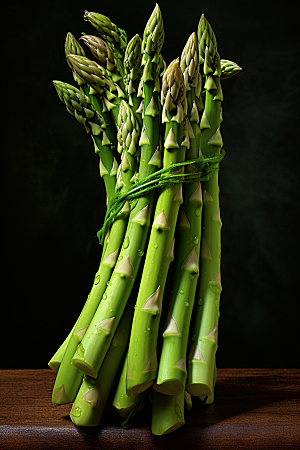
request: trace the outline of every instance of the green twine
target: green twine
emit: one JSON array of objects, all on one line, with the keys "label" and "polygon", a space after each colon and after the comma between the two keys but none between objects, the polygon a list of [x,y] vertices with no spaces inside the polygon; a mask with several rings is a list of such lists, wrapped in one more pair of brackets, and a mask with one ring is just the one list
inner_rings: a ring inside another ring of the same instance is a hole
[{"label": "green twine", "polygon": [[[136,182],[125,193],[116,192],[108,204],[107,209],[102,228],[97,234],[100,244],[103,245],[104,239],[107,232],[111,227],[117,216],[127,201],[128,201],[130,205],[136,200],[152,190],[175,184],[189,183],[195,181],[206,181],[210,179],[215,172],[219,170],[219,164],[225,156],[225,152],[223,148],[220,153],[208,157],[202,156],[196,159],[190,160],[180,163],[172,164],[169,168],[165,168],[155,172],[144,179]],[[172,172],[179,171],[181,167],[193,165],[194,169],[187,173],[182,174]],[[162,176],[168,173],[168,176]]]}]

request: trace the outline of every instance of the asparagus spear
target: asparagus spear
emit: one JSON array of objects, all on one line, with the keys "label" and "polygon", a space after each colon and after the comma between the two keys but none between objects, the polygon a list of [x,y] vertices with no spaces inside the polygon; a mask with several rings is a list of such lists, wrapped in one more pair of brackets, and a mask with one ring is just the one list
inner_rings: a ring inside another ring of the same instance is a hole
[{"label": "asparagus spear", "polygon": [[[128,395],[135,395],[147,389],[155,381],[157,368],[157,356],[156,351],[159,322],[161,314],[163,293],[168,269],[173,254],[171,251],[179,206],[182,201],[182,186],[173,185],[164,187],[159,195],[155,211],[155,218],[153,222],[136,305],[129,346],[128,355],[127,390]],[[183,77],[178,58],[170,64],[165,73],[163,79],[161,99],[163,107],[163,119],[166,124],[164,150],[163,167],[167,168],[176,163],[184,161],[186,148],[182,143],[183,139],[184,117],[186,113],[186,98]]]},{"label": "asparagus spear", "polygon": [[239,65],[234,62],[227,60],[222,59],[220,60],[221,70],[221,79],[227,79],[235,75],[241,71],[242,69]]},{"label": "asparagus spear", "polygon": [[[60,99],[65,105],[69,113],[75,117],[79,123],[83,124],[87,132],[91,133],[95,146],[95,151],[100,157],[99,163],[100,175],[103,178],[106,190],[107,198],[110,199],[115,192],[117,168],[116,162],[109,147],[105,146],[105,139],[99,137],[105,134],[106,125],[101,114],[94,108],[94,103],[89,96],[84,95],[80,90],[69,84],[57,81],[53,82]],[[69,340],[69,335],[48,363],[52,369],[54,366],[57,371]],[[74,50],[77,41],[69,32],[66,40],[66,49],[71,46],[70,41]],[[104,170],[105,166],[111,168],[110,173],[106,170]],[[106,254],[103,250],[102,257]]]},{"label": "asparagus spear", "polygon": [[[139,199],[130,214],[129,222],[122,248],[118,259],[119,263],[115,268],[105,293],[105,301],[101,302],[94,316],[88,331],[82,340],[80,350],[76,352],[71,363],[95,379],[111,341],[116,327],[124,310],[138,272],[147,241],[153,202],[153,192]],[[144,112],[143,127],[139,143],[141,147],[141,154],[138,178],[141,180],[155,171],[160,161],[159,140],[159,119],[157,111],[158,97],[155,87],[156,62],[159,58],[159,54],[163,41],[163,29],[161,13],[157,4],[146,26],[147,30],[144,35],[146,60],[146,64],[143,72],[144,96]]]},{"label": "asparagus spear", "polygon": [[139,394],[134,396],[128,396],[127,393],[126,383],[127,365],[127,355],[123,365],[122,371],[116,392],[114,398],[113,402],[113,406],[118,413],[119,413],[121,417],[126,418],[130,414],[131,418],[137,410],[142,408],[143,404],[141,401],[143,394]]},{"label": "asparagus spear", "polygon": [[[73,68],[68,59],[68,55],[71,53],[76,55],[85,57],[85,53],[80,44],[73,35],[69,32],[66,37],[65,44],[65,52],[68,64],[72,70],[74,79],[80,87],[82,92],[86,95],[96,113],[98,121],[100,122],[101,131],[99,134],[99,128],[96,124],[92,124],[92,132],[96,132],[98,136],[92,136],[94,141],[95,151],[99,156],[99,163],[100,175],[104,180],[106,191],[107,201],[109,201],[115,192],[116,180],[116,176],[118,167],[117,160],[114,158],[112,150],[116,145],[116,134],[114,125],[111,119],[111,115],[107,112],[103,111],[102,104],[96,96],[90,93],[90,89],[83,78],[81,78]],[[49,362],[50,368],[54,364],[58,371],[63,354],[61,350],[66,348],[69,340],[69,335]],[[66,92],[68,88],[72,90],[74,87],[66,84],[56,82],[56,87],[58,90],[64,87]],[[108,232],[105,240],[101,258],[109,256],[105,252],[108,239]],[[114,229],[124,222],[125,217],[120,216],[114,225]],[[62,101],[67,104],[70,103],[67,97],[64,100],[62,91],[60,95]],[[72,105],[69,105],[68,110],[72,113],[73,109]],[[94,279],[99,279],[98,272]],[[110,55],[112,51],[108,50],[107,54]],[[70,111],[70,106],[72,110]]]},{"label": "asparagus spear", "polygon": [[118,119],[119,107],[121,100],[127,97],[117,83],[113,82],[110,78],[110,73],[99,64],[96,62],[84,57],[75,55],[68,55],[68,60],[79,77],[85,80],[88,85],[92,88],[92,93],[97,92],[101,95],[103,102],[103,110],[106,111],[106,110],[110,111],[116,123]]},{"label": "asparagus spear", "polygon": [[[91,52],[94,57],[99,60],[101,64],[105,69],[110,71],[113,75],[112,76],[116,78],[112,81],[118,81],[121,79],[121,75],[113,72],[116,70],[116,65],[114,56],[111,50],[108,46],[104,40],[99,37],[91,35],[84,35],[79,38],[87,45],[87,46]],[[80,55],[77,52],[69,51],[68,54],[73,54]],[[81,55],[84,56],[86,55]]]},{"label": "asparagus spear", "polygon": [[213,388],[211,394],[211,395],[203,397],[200,396],[199,398],[203,405],[209,405],[213,403],[214,401],[214,391],[216,383],[217,377],[217,372],[216,361],[215,361],[213,379]]},{"label": "asparagus spear", "polygon": [[152,396],[152,407],[151,430],[154,435],[162,435],[167,434],[176,430],[185,424],[184,413],[184,391],[179,395],[175,396],[171,395],[167,395],[157,392],[153,389]]},{"label": "asparagus spear", "polygon": [[88,21],[95,27],[99,34],[101,38],[105,40],[113,53],[117,63],[118,69],[122,76],[124,76],[122,60],[123,62],[124,53],[127,43],[127,37],[125,31],[119,28],[107,17],[99,13],[84,11],[84,20]]},{"label": "asparagus spear", "polygon": [[[141,102],[137,95],[140,78],[142,72],[141,57],[141,45],[142,41],[137,33],[129,42],[126,48],[123,62],[124,66],[124,80],[129,99],[129,105],[134,109],[132,110],[136,113],[140,106]],[[142,118],[140,114],[136,114],[141,126],[142,124]]]},{"label": "asparagus spear", "polygon": [[83,35],[80,39],[87,45],[91,52],[94,57],[99,60],[102,67],[106,69],[108,76],[113,82],[117,82],[120,86],[124,92],[125,89],[122,76],[119,71],[117,65],[116,60],[111,50],[105,41],[99,37],[90,35]]},{"label": "asparagus spear", "polygon": [[56,374],[58,371],[62,360],[69,341],[72,335],[75,330],[75,324],[74,326],[67,337],[52,357],[48,363],[48,365]]},{"label": "asparagus spear", "polygon": [[[101,262],[92,287],[90,294],[78,319],[75,328],[77,331],[71,337],[64,355],[54,386],[52,399],[54,403],[59,404],[66,403],[74,400],[83,375],[76,367],[70,364],[72,358],[77,348],[80,354],[81,349],[79,344],[85,333],[102,298],[104,298],[104,293],[117,260],[127,223],[129,212],[129,205],[125,204],[112,228],[110,238],[107,245],[105,257]],[[138,124],[134,119],[134,115],[130,113],[129,106],[123,101],[120,108],[119,121],[120,129],[125,121],[126,126],[122,128],[123,134],[119,136],[120,146],[123,147],[123,155],[119,176],[118,187],[126,191],[132,183],[132,178],[135,173],[135,158],[132,154],[137,147],[137,137],[139,134]],[[124,142],[130,144],[130,154],[124,146]],[[133,124],[130,120],[134,120]]]},{"label": "asparagus spear", "polygon": [[[65,52],[66,58],[68,54],[72,54],[81,56],[86,57],[85,52],[83,48],[71,32],[68,32],[66,37],[65,44]],[[73,77],[76,83],[80,86],[84,84],[84,80],[79,77],[70,64],[67,59],[67,62],[69,66],[72,70]]]},{"label": "asparagus spear", "polygon": [[83,124],[87,132],[91,134],[97,145],[95,147],[96,153],[99,153],[100,159],[100,174],[103,178],[109,200],[115,191],[116,176],[116,170],[111,170],[110,173],[103,171],[102,166],[113,167],[114,159],[110,147],[106,148],[102,144],[99,136],[103,134],[103,127],[106,126],[101,115],[95,110],[89,97],[82,93],[80,90],[69,84],[54,80],[53,83],[60,99],[65,105],[69,113],[74,116],[79,123]]},{"label": "asparagus spear", "polygon": [[[193,325],[191,331],[191,343],[189,351],[188,374],[186,389],[190,394],[203,397],[212,395],[215,366],[215,356],[217,348],[217,339],[220,297],[221,289],[220,265],[221,247],[221,224],[219,202],[218,172],[216,170],[211,179],[203,183],[203,207],[202,224],[203,228],[200,257],[201,261],[201,275],[196,293],[197,302],[195,302]],[[201,132],[200,145],[202,153],[207,156],[219,153],[223,145],[220,129],[222,92],[220,80],[221,71],[220,58],[217,48],[217,41],[214,33],[206,18],[202,14],[198,27],[198,31],[200,62],[203,63],[203,70],[206,77],[205,86],[205,108],[200,123]]]},{"label": "asparagus spear", "polygon": [[134,306],[134,296],[129,301],[126,309],[120,321],[112,341],[96,379],[92,378],[87,375],[84,376],[83,380],[70,412],[71,419],[76,426],[98,426],[100,422],[113,386],[115,382],[126,353],[129,338]]},{"label": "asparagus spear", "polygon": [[[171,283],[167,306],[168,315],[163,333],[163,339],[157,381],[153,388],[160,393],[171,395],[179,395],[184,391],[186,378],[186,355],[188,336],[197,282],[199,275],[199,260],[201,225],[202,196],[201,185],[200,181],[196,181],[183,185],[183,200],[177,225],[176,238],[176,253],[171,278]],[[198,43],[196,33],[192,33],[181,55],[181,67],[185,81],[187,95],[189,128],[190,132],[190,147],[187,153],[190,160],[198,157],[197,135],[199,130],[199,114],[195,99],[196,93],[200,91],[198,84],[199,80],[199,70]],[[193,171],[193,166],[188,169]]]},{"label": "asparagus spear", "polygon": [[[68,32],[65,43],[65,50],[67,62],[72,71],[74,79],[77,83],[84,94],[88,96],[94,108],[102,119],[102,129],[103,131],[101,137],[102,142],[100,142],[98,138],[97,147],[99,151],[102,146],[110,145],[112,151],[116,146],[116,127],[109,112],[103,106],[103,102],[97,97],[99,94],[92,87],[87,84],[84,70],[76,71],[76,57],[73,61],[69,56],[70,55],[78,56],[84,58],[81,62],[85,61],[85,53],[80,44],[72,34]],[[105,67],[97,68],[99,72],[102,68],[102,74],[106,74],[112,82],[113,75],[107,57]],[[108,162],[107,162],[106,169],[110,174],[115,161]],[[111,56],[111,51],[108,49],[106,53],[101,47],[104,56]],[[101,79],[98,83],[98,87],[102,87],[103,77]],[[104,48],[106,43],[102,41]],[[81,66],[80,69],[84,69],[82,65]],[[115,81],[118,78],[114,78]]]}]

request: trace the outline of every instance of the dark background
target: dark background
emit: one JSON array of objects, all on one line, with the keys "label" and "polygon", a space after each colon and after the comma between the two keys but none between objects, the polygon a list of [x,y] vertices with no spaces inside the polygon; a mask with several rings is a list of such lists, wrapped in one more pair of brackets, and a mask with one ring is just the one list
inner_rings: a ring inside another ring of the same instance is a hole
[{"label": "dark background", "polygon": [[[99,178],[97,161],[91,140],[82,127],[67,113],[57,96],[51,81],[56,79],[74,84],[64,56],[65,35],[69,30],[79,39],[81,32],[96,34],[92,26],[83,20],[84,9],[105,14],[116,24],[127,31],[129,40],[136,33],[142,35],[144,27],[155,5],[154,1],[61,1],[48,2],[10,2],[3,11],[4,25],[2,29],[2,120],[2,150],[3,260],[2,281],[3,301],[2,357],[4,368],[43,368],[72,327],[90,290],[100,257],[96,233],[101,226],[105,211],[104,189]],[[159,2],[164,19],[166,38],[162,53],[168,64],[180,54],[188,37],[196,29],[201,13],[205,13],[217,36],[221,58],[233,60],[244,69],[239,75],[223,82],[224,99],[222,132],[226,157],[222,164],[220,176],[222,219],[222,292],[218,360],[218,367],[298,367],[299,267],[299,113],[299,27],[296,21],[296,12],[282,3],[270,1],[175,1],[163,0]]]}]

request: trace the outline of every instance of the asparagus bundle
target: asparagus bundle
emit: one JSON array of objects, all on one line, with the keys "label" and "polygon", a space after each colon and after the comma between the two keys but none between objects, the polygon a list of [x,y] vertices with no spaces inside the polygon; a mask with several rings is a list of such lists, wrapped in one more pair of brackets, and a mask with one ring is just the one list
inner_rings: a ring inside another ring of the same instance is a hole
[{"label": "asparagus bundle", "polygon": [[219,164],[224,155],[220,130],[222,92],[220,80],[230,78],[242,69],[236,64],[219,58],[215,34],[203,14],[199,20],[198,35],[192,33],[179,57],[167,65],[161,53],[165,35],[161,11],[157,4],[145,26],[142,40],[137,34],[127,43],[126,33],[102,14],[85,11],[84,17],[100,35],[84,34],[80,39],[91,53],[90,59],[72,33],[68,33],[65,44],[66,59],[78,87],[55,80],[54,85],[61,101],[92,138],[106,192],[107,210],[103,226],[97,235],[103,247],[99,266],[88,298],[74,327],[49,362],[49,366],[57,373],[52,396],[53,404],[73,403],[70,416],[76,426],[98,426],[105,409],[112,405],[126,423],[150,399],[152,403],[151,433],[158,435],[169,433],[185,424],[185,411],[192,408],[192,396],[197,396],[206,404],[213,402],[216,373],[217,330],[221,289],[220,272],[220,227],[218,174]]}]

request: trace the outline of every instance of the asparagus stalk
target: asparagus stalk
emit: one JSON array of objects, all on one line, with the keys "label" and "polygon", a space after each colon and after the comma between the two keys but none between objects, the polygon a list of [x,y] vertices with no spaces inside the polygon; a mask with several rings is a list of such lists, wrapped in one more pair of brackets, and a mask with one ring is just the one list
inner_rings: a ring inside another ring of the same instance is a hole
[{"label": "asparagus stalk", "polygon": [[129,301],[126,309],[120,321],[109,349],[97,376],[96,380],[85,374],[83,381],[77,395],[70,412],[71,419],[76,426],[83,426],[90,427],[99,425],[110,394],[117,377],[126,353],[129,338],[134,306],[134,296]]},{"label": "asparagus stalk", "polygon": [[221,75],[220,79],[227,79],[235,75],[241,71],[242,69],[239,65],[234,62],[227,60],[222,59],[220,60],[221,70]]},{"label": "asparagus stalk", "polygon": [[[115,192],[117,167],[116,163],[109,148],[103,145],[100,139],[100,135],[104,133],[105,124],[101,115],[94,109],[94,105],[89,96],[84,95],[81,91],[69,84],[57,81],[53,82],[60,99],[65,105],[69,113],[75,117],[79,123],[83,124],[87,132],[91,133],[95,146],[95,151],[99,154],[100,160],[99,168],[100,170],[100,175],[104,180],[107,197],[109,200]],[[70,333],[58,350],[48,363],[51,368],[57,372],[62,358],[69,341]],[[69,32],[66,41],[66,50],[72,43],[74,48],[77,41]],[[105,164],[107,167],[114,166],[114,169],[109,173],[103,170]],[[102,257],[106,254],[103,250]]]},{"label": "asparagus stalk", "polygon": [[75,324],[67,337],[52,357],[48,363],[48,365],[56,374],[58,371],[62,360],[69,341],[75,329]]},{"label": "asparagus stalk", "polygon": [[80,39],[87,45],[91,52],[94,57],[100,61],[101,66],[105,68],[107,72],[108,76],[112,81],[117,83],[123,91],[125,91],[125,87],[122,75],[120,74],[118,66],[115,58],[110,48],[105,41],[103,41],[100,37],[89,35],[83,35]]},{"label": "asparagus stalk", "polygon": [[199,398],[203,405],[209,405],[213,403],[214,401],[214,393],[217,377],[217,372],[216,361],[215,361],[213,379],[213,388],[211,394],[211,395],[203,397],[199,397]]},{"label": "asparagus stalk", "polygon": [[[177,224],[176,239],[176,253],[171,278],[171,283],[167,306],[168,315],[162,337],[163,341],[157,379],[154,389],[159,392],[170,395],[179,395],[184,391],[186,378],[186,353],[190,322],[192,313],[197,282],[199,275],[199,260],[201,225],[202,195],[201,185],[199,181],[183,184],[183,203],[180,208],[180,214]],[[188,111],[187,115],[189,123],[190,137],[190,147],[188,151],[188,159],[194,159],[198,157],[198,149],[196,137],[199,131],[199,114],[196,102],[196,93],[200,90],[198,86],[199,79],[198,75],[199,71],[198,44],[196,33],[193,33],[188,40],[181,57],[181,67],[185,81],[185,86],[187,94]],[[193,171],[193,166],[188,168]]]},{"label": "asparagus stalk", "polygon": [[[112,151],[116,146],[116,127],[109,112],[103,106],[103,102],[97,97],[98,93],[93,88],[87,84],[84,70],[83,70],[83,65],[79,66],[81,70],[80,71],[76,70],[76,64],[77,60],[69,57],[69,55],[79,56],[84,58],[81,62],[86,61],[84,51],[80,44],[72,34],[68,32],[65,43],[65,50],[67,62],[72,71],[74,79],[77,83],[84,94],[89,97],[91,103],[101,119],[102,119],[102,127],[101,142],[100,139],[100,135],[97,142],[97,151],[101,153],[100,149],[103,147],[110,146]],[[102,54],[106,62],[105,67],[99,69],[111,79],[114,74],[112,74],[110,64],[108,63],[111,52],[107,48],[107,52],[101,47]],[[105,165],[106,169],[110,174],[114,165],[114,160],[110,157],[114,154],[108,151],[106,159],[109,158]],[[103,79],[102,76],[98,87],[101,87]],[[107,192],[109,199],[113,193]],[[102,153],[107,152],[107,149],[103,149]],[[101,40],[105,49],[105,42]],[[101,53],[99,49],[97,53]],[[120,76],[118,78],[114,78],[114,80],[118,79]]]},{"label": "asparagus stalk", "polygon": [[102,67],[101,65],[96,62],[84,57],[72,55],[68,55],[68,60],[72,65],[78,76],[82,77],[90,87],[90,92],[93,94],[100,94],[102,101],[102,114],[107,113],[104,115],[105,121],[110,123],[109,119],[110,113],[115,123],[117,123],[119,111],[119,105],[122,99],[127,98],[124,92],[117,83],[112,81],[110,72]]},{"label": "asparagus stalk", "polygon": [[[85,52],[83,48],[71,32],[68,32],[66,37],[65,44],[65,53],[66,57],[70,54],[78,55],[81,56],[86,57]],[[84,84],[84,80],[77,75],[76,71],[74,71],[72,66],[69,62],[67,57],[67,63],[71,69],[72,71],[73,77],[76,83],[80,86]]]},{"label": "asparagus stalk", "polygon": [[[172,251],[175,228],[179,206],[182,201],[182,186],[172,185],[163,188],[158,198],[155,213],[155,218],[152,225],[136,306],[129,345],[128,356],[127,391],[128,395],[136,395],[145,390],[155,382],[157,368],[157,343],[159,322],[162,309],[162,299],[169,265],[174,256]],[[186,113],[186,98],[183,77],[178,58],[170,64],[165,73],[163,79],[161,99],[163,107],[163,120],[166,124],[163,167],[168,168],[177,163],[184,161],[186,148],[183,144],[184,117]]]},{"label": "asparagus stalk", "polygon": [[98,32],[101,38],[105,40],[113,53],[118,67],[118,70],[124,77],[123,66],[122,62],[124,57],[124,53],[127,43],[127,37],[125,31],[119,28],[107,17],[101,14],[92,12],[85,11],[84,16],[84,20],[89,21],[94,27]]},{"label": "asparagus stalk", "polygon": [[[215,356],[217,348],[217,339],[220,297],[221,289],[220,265],[221,249],[221,224],[219,202],[218,172],[216,171],[210,180],[203,182],[203,203],[201,251],[200,255],[201,263],[201,275],[197,290],[193,324],[191,331],[191,343],[189,352],[188,375],[186,389],[190,394],[203,397],[212,395],[215,366]],[[203,65],[203,70],[206,77],[205,87],[205,108],[200,123],[201,132],[200,141],[201,150],[204,155],[209,156],[220,152],[223,144],[220,131],[221,115],[221,102],[223,97],[220,80],[221,71],[220,58],[217,48],[217,42],[214,32],[203,14],[199,22],[198,31],[200,61]]]},{"label": "asparagus stalk", "polygon": [[[95,96],[90,94],[89,89],[84,79],[78,76],[67,58],[68,65],[71,67],[74,79],[81,88],[81,92],[86,94],[86,101],[90,103],[93,108],[96,112],[96,116],[99,123],[90,123],[90,127],[85,126],[87,132],[92,131],[92,136],[94,143],[95,151],[99,156],[99,164],[100,176],[103,178],[106,190],[107,200],[108,202],[115,192],[117,168],[118,166],[111,150],[116,146],[116,139],[111,120],[110,114],[105,113],[102,108],[101,103]],[[55,86],[60,98],[66,105],[69,112],[74,115],[74,108],[70,101],[70,93],[73,93],[73,100],[76,100],[76,95],[82,96],[77,89],[75,93],[73,86],[58,82],[54,82]],[[66,37],[65,44],[65,52],[67,57],[71,53],[80,56],[85,56],[84,50],[74,36],[69,32]],[[50,367],[54,367],[58,370],[64,351],[68,344],[69,335],[49,362]],[[102,259],[105,255],[106,244],[108,240],[108,236],[106,236],[101,257]],[[84,118],[78,114],[75,116],[80,123],[84,123]],[[116,221],[119,223],[123,221],[121,217]],[[79,108],[79,113],[83,110]],[[98,273],[95,277],[97,280]],[[99,124],[101,129],[99,131]]]},{"label": "asparagus stalk", "polygon": [[184,413],[184,392],[176,396],[170,395],[166,395],[153,390],[152,395],[152,407],[151,430],[154,435],[162,435],[167,434],[176,430],[181,427],[185,424]]},{"label": "asparagus stalk", "polygon": [[[143,197],[139,198],[130,215],[129,222],[117,265],[115,268],[105,292],[105,301],[101,302],[94,316],[88,331],[82,340],[80,350],[76,352],[71,363],[92,377],[96,377],[113,336],[115,328],[119,321],[125,307],[137,275],[148,237],[148,233],[153,206],[153,192]],[[159,57],[159,53],[163,42],[163,29],[161,13],[157,4],[146,26],[147,31],[144,36],[146,59],[146,63],[143,73],[144,95],[144,112],[143,127],[140,140],[141,152],[140,164],[138,179],[143,179],[154,172],[160,162],[159,137],[159,120],[157,107],[158,101],[158,94],[155,90],[156,61]]]},{"label": "asparagus stalk", "polygon": [[141,46],[142,40],[137,33],[129,42],[126,48],[123,62],[124,66],[124,79],[126,90],[128,94],[129,100],[129,104],[133,109],[134,112],[137,116],[140,125],[142,125],[142,118],[140,114],[136,114],[141,102],[137,95],[141,73],[142,73],[141,56]]},{"label": "asparagus stalk", "polygon": [[100,159],[100,176],[102,176],[104,181],[107,194],[109,199],[111,198],[115,190],[116,178],[116,171],[115,169],[105,173],[101,168],[104,164],[112,169],[114,163],[114,159],[111,151],[110,146],[106,147],[102,145],[103,141],[100,141],[100,137],[103,133],[103,128],[106,126],[101,115],[95,110],[89,97],[82,93],[80,90],[69,84],[54,80],[53,83],[60,99],[65,105],[69,113],[74,116],[79,123],[83,124],[87,132],[91,134],[96,145],[95,147],[96,153],[99,153]]},{"label": "asparagus stalk", "polygon": [[[98,271],[95,276],[94,283],[88,298],[80,315],[75,326],[76,331],[72,336],[69,342],[56,379],[54,386],[52,399],[54,403],[61,404],[73,401],[80,385],[83,374],[74,366],[70,364],[72,358],[77,348],[80,354],[81,348],[79,344],[87,329],[102,298],[105,300],[104,293],[117,260],[121,243],[122,243],[130,209],[128,204],[125,204],[111,230],[109,242],[107,244],[105,256],[101,261]],[[131,153],[134,153],[137,148],[137,142],[139,134],[139,129],[133,114],[126,103],[122,102],[120,109],[119,125],[123,132],[119,137],[119,143],[123,151],[123,157],[118,176],[119,180],[117,186],[122,190],[128,190],[132,183],[132,179],[136,171],[135,158]],[[124,146],[124,141],[130,146],[130,154]],[[126,126],[122,126],[125,122]]]},{"label": "asparagus stalk", "polygon": [[122,418],[126,418],[131,413],[131,417],[133,417],[134,413],[138,410],[142,408],[143,404],[141,400],[143,396],[143,394],[132,396],[127,395],[126,379],[127,369],[127,355],[123,365],[122,371],[116,392],[114,398],[113,402],[113,406]]}]

